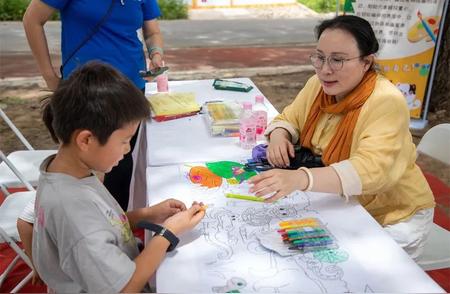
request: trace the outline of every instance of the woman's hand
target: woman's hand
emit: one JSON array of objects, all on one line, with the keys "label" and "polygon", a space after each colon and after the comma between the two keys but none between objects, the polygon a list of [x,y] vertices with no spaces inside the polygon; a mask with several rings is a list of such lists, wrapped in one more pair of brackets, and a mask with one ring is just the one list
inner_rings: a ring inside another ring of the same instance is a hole
[{"label": "woman's hand", "polygon": [[294,147],[290,140],[290,134],[285,129],[281,128],[277,128],[270,133],[270,139],[268,147],[266,151],[266,155],[269,162],[272,166],[285,168],[284,167],[289,167],[290,161],[289,157],[293,158],[295,155]]},{"label": "woman's hand", "polygon": [[205,211],[200,204],[195,203],[188,209],[180,212],[170,217],[164,222],[163,226],[170,230],[170,231],[176,235],[178,235],[190,230],[198,224],[205,215]]},{"label": "woman's hand", "polygon": [[149,220],[154,223],[158,223],[160,224],[164,222],[168,218],[182,211],[186,211],[186,207],[184,203],[178,200],[174,199],[168,199],[166,200],[161,202],[148,208],[150,211],[148,212],[149,216]]},{"label": "woman's hand", "polygon": [[273,193],[276,193],[264,201],[266,202],[273,202],[291,193],[296,190],[304,190],[308,183],[308,179],[304,171],[298,170],[291,170],[273,169],[268,171],[263,172],[249,179],[249,183],[253,185],[253,186],[249,191],[259,197]]},{"label": "woman's hand", "polygon": [[154,54],[150,60],[150,69],[159,68],[165,65],[164,64],[161,54]]}]

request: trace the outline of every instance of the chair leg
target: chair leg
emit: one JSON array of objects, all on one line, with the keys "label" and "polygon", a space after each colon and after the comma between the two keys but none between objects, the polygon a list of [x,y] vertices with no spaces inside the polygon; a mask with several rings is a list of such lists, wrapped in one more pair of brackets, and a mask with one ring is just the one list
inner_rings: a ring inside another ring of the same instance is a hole
[{"label": "chair leg", "polygon": [[18,284],[15,288],[11,290],[11,293],[16,293],[22,289],[24,285],[26,285],[31,279],[33,275],[33,270],[31,270],[31,272]]},{"label": "chair leg", "polygon": [[0,286],[2,285],[7,276],[16,264],[20,257],[21,256],[17,255],[15,257],[7,267],[4,272],[0,275]]},{"label": "chair leg", "polygon": [[0,189],[5,196],[11,195],[10,194],[9,192],[3,184],[0,184]]}]

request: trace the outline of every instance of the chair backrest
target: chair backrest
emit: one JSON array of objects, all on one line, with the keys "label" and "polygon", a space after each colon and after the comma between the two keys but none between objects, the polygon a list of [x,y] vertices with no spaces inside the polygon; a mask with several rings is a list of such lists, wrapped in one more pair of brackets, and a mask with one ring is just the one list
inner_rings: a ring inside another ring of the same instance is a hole
[{"label": "chair backrest", "polygon": [[[3,202],[0,207],[0,227],[6,234],[15,241],[21,241],[17,229],[17,220],[28,204],[34,199],[36,195],[36,191],[26,191],[24,192],[16,192],[7,197]],[[0,233],[0,243],[5,241],[2,237]]]},{"label": "chair backrest", "polygon": [[449,165],[450,165],[450,123],[445,123],[434,126],[425,133],[417,147],[417,151]]},{"label": "chair backrest", "polygon": [[22,174],[13,164],[4,154],[0,149],[0,159],[6,163],[6,164],[17,177],[23,183],[27,189],[31,191],[35,191],[35,190],[32,185],[28,182]]},{"label": "chair backrest", "polygon": [[34,150],[34,149],[28,141],[17,128],[12,122],[6,115],[0,107],[0,116],[6,123],[11,129],[23,144],[26,146],[28,150]]}]

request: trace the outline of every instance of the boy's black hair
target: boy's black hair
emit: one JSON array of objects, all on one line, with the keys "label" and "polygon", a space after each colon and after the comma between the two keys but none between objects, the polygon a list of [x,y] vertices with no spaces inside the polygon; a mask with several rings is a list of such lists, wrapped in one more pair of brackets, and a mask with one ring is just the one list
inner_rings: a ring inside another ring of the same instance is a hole
[{"label": "boy's black hair", "polygon": [[68,144],[74,131],[84,129],[91,131],[98,140],[101,145],[105,144],[113,132],[129,123],[142,120],[150,116],[149,104],[144,95],[131,81],[111,66],[95,61],[87,63],[73,72],[67,80],[62,80],[53,95],[46,99],[43,106],[43,119],[46,126],[49,130],[53,139],[56,143]]},{"label": "boy's black hair", "polygon": [[316,28],[317,39],[319,39],[322,33],[327,29],[340,29],[345,31],[351,34],[356,40],[361,57],[364,57],[373,54],[377,53],[379,49],[379,44],[377,40],[374,32],[369,22],[366,20],[360,17],[352,15],[341,15],[331,19],[322,21]]}]

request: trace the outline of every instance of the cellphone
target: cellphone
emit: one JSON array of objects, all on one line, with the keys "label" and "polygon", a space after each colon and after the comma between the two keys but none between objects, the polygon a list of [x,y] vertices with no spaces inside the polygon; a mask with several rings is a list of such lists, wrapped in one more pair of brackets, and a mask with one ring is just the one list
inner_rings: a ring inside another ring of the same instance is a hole
[{"label": "cellphone", "polygon": [[215,79],[213,83],[213,87],[217,90],[226,90],[244,92],[248,92],[252,90],[254,88],[251,86],[243,83],[232,81],[219,79]]},{"label": "cellphone", "polygon": [[143,77],[152,77],[154,78],[160,75],[169,70],[169,67],[163,66],[164,67],[159,67],[152,69],[154,70],[143,71],[139,71],[140,76]]}]

